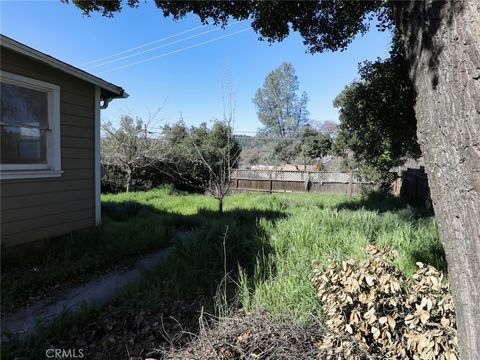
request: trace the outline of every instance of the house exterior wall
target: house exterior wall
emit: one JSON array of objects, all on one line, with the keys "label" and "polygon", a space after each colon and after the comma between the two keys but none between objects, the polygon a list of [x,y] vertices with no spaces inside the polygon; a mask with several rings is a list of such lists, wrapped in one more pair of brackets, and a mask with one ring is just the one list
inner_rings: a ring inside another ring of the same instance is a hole
[{"label": "house exterior wall", "polygon": [[1,180],[0,184],[1,228],[1,245],[5,248],[47,238],[55,237],[76,230],[95,226],[95,86],[42,63],[2,47],[0,68],[4,71],[51,83],[60,86],[60,126],[61,148],[61,169],[63,173],[60,177]]}]

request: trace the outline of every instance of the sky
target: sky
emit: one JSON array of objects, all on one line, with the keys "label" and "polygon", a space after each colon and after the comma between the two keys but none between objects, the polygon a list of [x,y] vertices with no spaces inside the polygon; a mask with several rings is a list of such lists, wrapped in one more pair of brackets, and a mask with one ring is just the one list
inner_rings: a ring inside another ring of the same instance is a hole
[{"label": "sky", "polygon": [[0,0],[0,29],[1,33],[29,46],[89,72],[124,88],[130,97],[112,101],[107,109],[102,111],[102,120],[117,123],[122,113],[147,119],[159,110],[154,123],[161,125],[177,121],[181,114],[187,124],[195,125],[223,117],[222,86],[228,76],[231,80],[235,107],[235,133],[251,133],[261,127],[252,99],[268,74],[284,62],[289,62],[294,65],[299,81],[300,91],[306,91],[310,99],[308,107],[311,119],[321,121],[338,119],[338,110],[333,107],[332,101],[344,87],[358,77],[358,62],[388,57],[392,34],[388,32],[378,32],[374,25],[365,36],[357,36],[349,47],[344,52],[308,54],[299,34],[293,32],[284,42],[271,44],[258,40],[258,34],[251,30],[248,21],[233,23],[224,30],[210,25],[203,26],[196,16],[190,16],[176,22],[166,17],[148,0],[137,8],[126,7],[112,18],[106,18],[97,13],[85,18],[78,8],[70,4],[62,4],[60,0],[46,1]]}]

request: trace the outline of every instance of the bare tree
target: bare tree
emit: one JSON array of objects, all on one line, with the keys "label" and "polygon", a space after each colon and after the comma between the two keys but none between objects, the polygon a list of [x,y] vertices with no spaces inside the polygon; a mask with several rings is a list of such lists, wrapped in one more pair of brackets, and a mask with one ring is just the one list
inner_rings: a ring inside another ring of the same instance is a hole
[{"label": "bare tree", "polygon": [[164,128],[164,139],[165,153],[168,160],[162,163],[163,171],[169,174],[174,179],[194,188],[200,189],[217,200],[219,212],[223,212],[223,202],[230,189],[231,177],[231,169],[237,166],[241,150],[239,143],[233,138],[232,131],[234,124],[235,109],[231,84],[229,81],[226,89],[222,86],[222,96],[224,110],[223,119],[214,121],[213,125],[209,130],[204,123],[198,127],[187,128],[181,119],[175,126],[168,126]]},{"label": "bare tree", "polygon": [[218,209],[221,214],[223,211],[223,202],[230,189],[231,181],[231,173],[232,169],[238,162],[241,149],[237,146],[232,146],[233,143],[231,131],[230,120],[229,120],[222,122],[227,128],[226,140],[227,144],[221,151],[220,159],[212,163],[211,159],[206,158],[202,153],[202,149],[197,145],[196,140],[193,136],[190,137],[198,160],[208,171],[208,176],[199,182],[199,187],[204,190],[206,194],[210,195],[218,201]]},{"label": "bare tree", "polygon": [[[234,126],[235,106],[233,96],[233,91],[230,77],[228,77],[227,90],[222,83],[223,120],[223,122],[227,129],[226,139],[227,145],[223,150],[221,161],[221,163],[216,172],[207,164],[211,176],[205,187],[206,191],[214,197],[218,202],[219,208],[219,212],[223,213],[223,200],[226,194],[229,192],[231,183],[231,175],[232,167],[237,165],[240,156],[241,148],[239,147],[232,147],[232,130]],[[225,99],[225,95],[227,95],[227,99]]]},{"label": "bare tree", "polygon": [[103,165],[116,167],[121,171],[125,173],[125,191],[129,193],[132,182],[135,173],[142,169],[148,168],[163,160],[161,143],[158,138],[154,137],[152,121],[158,112],[153,115],[149,115],[149,121],[145,122],[137,116],[135,119],[128,115],[122,115],[119,128],[115,128],[111,122],[108,122],[102,126],[105,136],[102,141],[101,152],[101,160]]}]

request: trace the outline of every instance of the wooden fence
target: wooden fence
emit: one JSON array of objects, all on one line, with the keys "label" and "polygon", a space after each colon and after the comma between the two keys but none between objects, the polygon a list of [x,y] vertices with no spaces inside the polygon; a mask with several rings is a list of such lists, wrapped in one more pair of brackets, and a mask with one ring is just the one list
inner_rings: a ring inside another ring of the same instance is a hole
[{"label": "wooden fence", "polygon": [[352,174],[340,172],[319,172],[297,171],[271,170],[254,170],[236,169],[232,171],[231,189],[234,191],[247,191],[276,192],[315,192],[339,194],[360,194],[362,187],[370,187],[371,183],[359,180],[353,177]]}]

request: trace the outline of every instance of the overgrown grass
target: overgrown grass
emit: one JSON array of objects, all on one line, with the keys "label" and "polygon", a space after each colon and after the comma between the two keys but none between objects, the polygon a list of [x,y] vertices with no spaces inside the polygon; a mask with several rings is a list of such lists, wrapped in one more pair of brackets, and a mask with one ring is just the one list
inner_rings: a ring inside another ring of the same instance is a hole
[{"label": "overgrown grass", "polygon": [[137,200],[153,203],[165,210],[170,209],[183,214],[195,215],[203,221],[189,234],[190,242],[177,242],[175,252],[142,284],[138,284],[131,291],[142,290],[150,304],[154,305],[159,297],[166,296],[182,297],[198,295],[213,296],[225,277],[223,246],[223,235],[228,228],[225,247],[227,280],[231,284],[229,296],[236,296],[241,306],[250,309],[265,307],[273,313],[294,312],[299,319],[320,315],[322,310],[310,281],[311,262],[326,262],[328,258],[343,259],[364,257],[366,244],[371,243],[390,246],[399,252],[398,266],[407,274],[414,272],[417,261],[426,262],[446,272],[446,264],[443,250],[438,238],[435,222],[432,216],[421,211],[407,206],[396,199],[373,194],[366,198],[319,194],[237,194],[227,197],[225,204],[225,213],[222,217],[213,211],[215,203],[201,195],[174,195],[164,199],[153,197],[150,193],[137,194]]},{"label": "overgrown grass", "polygon": [[[45,293],[50,293],[51,288],[62,288],[69,282],[79,282],[97,273],[107,271],[113,267],[123,264],[127,265],[139,255],[163,248],[173,243],[174,239],[177,235],[176,227],[185,225],[185,221],[178,215],[167,213],[161,214],[155,207],[143,206],[138,201],[120,202],[115,196],[107,195],[102,197],[102,208],[103,214],[102,225],[98,228],[71,234],[55,240],[47,251],[39,256],[25,258],[12,264],[2,261],[2,280],[1,284],[2,302],[2,312],[10,310],[16,306],[23,305],[31,297],[37,297]],[[163,188],[149,194],[157,194],[165,198],[171,193],[171,188]]]},{"label": "overgrown grass", "polygon": [[310,281],[311,263],[319,261],[325,263],[328,258],[340,259],[355,258],[359,259],[365,256],[365,248],[368,243],[375,243],[392,247],[400,253],[398,264],[401,270],[408,274],[414,272],[417,260],[431,264],[445,271],[446,265],[443,251],[438,238],[434,220],[429,217],[416,218],[414,209],[409,208],[393,211],[378,212],[359,206],[357,210],[347,210],[351,205],[363,203],[358,199],[348,203],[347,209],[341,203],[331,204],[320,209],[299,205],[292,205],[287,209],[291,216],[280,221],[268,231],[273,252],[259,260],[255,270],[255,277],[240,275],[240,285],[241,303],[248,308],[261,307],[266,306],[270,311],[280,314],[286,311],[294,311],[299,318],[313,315],[320,315],[322,310]]},{"label": "overgrown grass", "polygon": [[6,294],[12,298],[22,293],[19,288],[39,281],[38,287],[54,279],[67,279],[78,268],[89,271],[129,256],[174,243],[174,251],[141,281],[126,288],[119,299],[141,292],[144,306],[155,308],[162,298],[192,298],[201,296],[213,302],[220,286],[227,282],[227,297],[248,310],[266,309],[275,314],[290,313],[300,320],[322,315],[322,309],[310,280],[312,262],[325,262],[329,259],[364,258],[366,244],[373,243],[390,246],[399,252],[398,266],[407,274],[413,273],[417,261],[426,262],[446,272],[446,263],[433,216],[409,207],[394,199],[373,195],[366,198],[319,194],[270,194],[248,193],[230,195],[225,199],[224,214],[219,214],[214,200],[203,195],[174,192],[170,187],[145,192],[102,196],[104,222],[91,241],[79,238],[73,241],[73,248],[51,255],[44,263],[43,277],[26,276],[18,285],[7,284],[11,292]]}]

